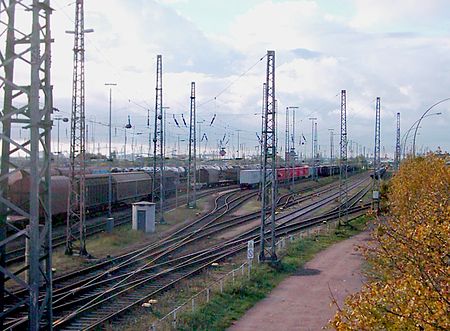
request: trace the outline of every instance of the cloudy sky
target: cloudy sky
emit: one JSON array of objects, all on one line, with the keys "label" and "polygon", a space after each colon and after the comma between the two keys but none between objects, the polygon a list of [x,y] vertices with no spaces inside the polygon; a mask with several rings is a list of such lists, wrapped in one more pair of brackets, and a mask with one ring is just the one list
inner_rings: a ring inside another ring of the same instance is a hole
[{"label": "cloudy sky", "polygon": [[[256,133],[260,128],[262,84],[265,80],[266,61],[264,57],[268,49],[276,51],[276,97],[278,101],[280,146],[284,145],[285,108],[297,105],[297,145],[302,131],[306,137],[308,153],[311,131],[309,117],[317,117],[320,149],[329,153],[329,128],[339,132],[339,96],[341,89],[347,89],[348,138],[373,150],[375,98],[382,97],[381,143],[387,153],[393,153],[395,142],[395,114],[400,111],[403,133],[434,103],[450,96],[450,6],[448,0],[318,0],[314,1],[254,0],[85,0],[85,27],[96,31],[86,36],[86,110],[89,128],[89,148],[93,150],[93,139],[102,152],[106,152],[109,90],[104,83],[118,83],[113,89],[113,145],[119,151],[123,150],[125,124],[129,115],[134,129],[128,132],[128,152],[134,130],[138,150],[147,151],[147,108],[154,114],[156,54],[163,55],[163,97],[167,112],[168,153],[177,148],[176,139],[185,140],[189,131],[183,126],[181,115],[188,119],[190,82],[196,81],[198,113],[203,133],[208,137],[208,148],[216,148],[218,139],[230,140],[225,148],[230,155],[237,146],[238,129],[241,143],[248,150],[254,150],[257,143]],[[53,75],[55,106],[61,109],[63,115],[69,115],[71,94],[73,37],[63,31],[73,29],[74,9],[73,0],[53,0],[52,32],[55,39],[53,47]],[[450,151],[450,102],[445,102],[430,111],[443,113],[424,120],[419,131],[418,146],[435,150],[439,146]],[[61,141],[66,141],[66,124],[61,124]],[[215,113],[214,125],[209,125]]]}]

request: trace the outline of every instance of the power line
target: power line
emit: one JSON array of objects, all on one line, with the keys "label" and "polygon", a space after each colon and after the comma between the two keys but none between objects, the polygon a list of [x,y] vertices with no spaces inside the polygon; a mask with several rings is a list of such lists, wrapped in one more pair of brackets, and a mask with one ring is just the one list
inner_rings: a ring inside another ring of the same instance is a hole
[{"label": "power line", "polygon": [[213,101],[217,100],[217,98],[225,92],[239,80],[249,72],[261,62],[267,55],[267,54],[262,57],[255,63],[250,67],[242,73],[234,80],[230,83],[217,94],[212,98],[198,105],[199,108]]}]

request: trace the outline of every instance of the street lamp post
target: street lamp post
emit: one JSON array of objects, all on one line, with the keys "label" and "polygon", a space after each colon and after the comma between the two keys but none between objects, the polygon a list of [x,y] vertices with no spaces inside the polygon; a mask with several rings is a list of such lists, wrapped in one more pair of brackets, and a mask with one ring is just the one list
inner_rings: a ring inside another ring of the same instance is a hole
[{"label": "street lamp post", "polygon": [[291,139],[292,145],[289,151],[285,151],[290,154],[292,169],[292,175],[291,173],[292,179],[292,190],[295,183],[294,169],[295,167],[295,156],[296,158],[295,151],[295,123],[296,125],[295,118],[295,110],[300,108],[297,106],[291,106],[287,107],[287,110],[291,109],[292,111],[292,128]]},{"label": "street lamp post", "polygon": [[431,109],[440,104],[446,101],[450,100],[450,98],[446,98],[437,102],[428,108],[422,115],[418,121],[418,123],[415,129],[413,141],[413,157],[415,157],[415,144],[417,133],[418,128],[420,125],[420,123],[422,120]]},{"label": "street lamp post", "polygon": [[60,121],[66,122],[65,123],[69,121],[69,119],[65,117],[57,117],[53,119],[56,121],[57,121],[57,165],[59,165],[59,159],[61,151],[60,150]]},{"label": "street lamp post", "polygon": [[109,135],[108,158],[109,167],[108,184],[108,218],[112,218],[112,176],[111,171],[112,173],[112,162],[113,164],[112,153],[111,143],[112,141],[112,86],[117,86],[117,84],[115,83],[105,83],[105,86],[110,86],[109,91]]},{"label": "street lamp post", "polygon": [[124,160],[126,160],[126,156],[127,140],[127,129],[131,129],[132,128],[130,116],[128,114],[128,122],[124,127],[125,131],[124,152]]},{"label": "street lamp post", "polygon": [[309,120],[311,120],[312,126],[311,145],[311,162],[313,171],[312,172],[312,180],[315,180],[316,175],[315,172],[316,172],[314,158],[314,124],[317,119],[316,117],[310,117]]},{"label": "street lamp post", "polygon": [[434,113],[428,114],[415,121],[413,124],[403,136],[402,138],[403,144],[403,157],[407,156],[406,155],[406,147],[408,138],[410,133],[414,128],[418,128],[419,124],[420,124],[419,122],[424,118],[432,116],[440,115],[443,113],[439,112]]}]

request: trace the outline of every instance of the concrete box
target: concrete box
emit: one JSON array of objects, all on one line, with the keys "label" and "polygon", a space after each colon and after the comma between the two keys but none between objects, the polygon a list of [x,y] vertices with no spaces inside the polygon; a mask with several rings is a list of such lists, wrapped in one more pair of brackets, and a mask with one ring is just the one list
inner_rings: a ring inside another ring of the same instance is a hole
[{"label": "concrete box", "polygon": [[138,230],[142,231],[146,233],[151,233],[155,232],[155,220],[156,204],[149,202],[138,202],[132,204],[132,230]]}]

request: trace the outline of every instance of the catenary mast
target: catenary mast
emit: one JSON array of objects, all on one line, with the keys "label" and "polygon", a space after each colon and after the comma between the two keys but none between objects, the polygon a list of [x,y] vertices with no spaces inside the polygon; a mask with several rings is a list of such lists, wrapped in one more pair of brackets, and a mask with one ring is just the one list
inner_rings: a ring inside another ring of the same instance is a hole
[{"label": "catenary mast", "polygon": [[263,156],[262,179],[262,203],[260,233],[260,247],[259,260],[262,262],[277,262],[277,257],[275,247],[275,219],[276,197],[276,117],[275,79],[275,51],[269,50],[267,53],[267,60],[265,100],[265,108],[264,125],[261,138],[263,142]]},{"label": "catenary mast", "polygon": [[[164,206],[164,162],[165,155],[164,150],[164,113],[162,90],[162,55],[157,55],[156,85],[155,92],[156,92],[155,99],[154,135],[153,142],[154,146],[153,153],[153,191],[152,196],[155,203],[158,198],[159,203],[160,223],[165,223],[163,206]],[[159,181],[155,179],[159,177]]]},{"label": "catenary mast", "polygon": [[[187,192],[187,208],[196,208],[196,97],[195,82],[191,82],[190,110],[189,133],[189,152],[188,169]],[[190,195],[190,190],[192,190],[192,195]]]},{"label": "catenary mast", "polygon": [[[3,106],[0,116],[1,127],[0,134],[1,155],[0,176],[0,329],[8,329],[10,307],[23,305],[28,323],[28,330],[36,331],[42,328],[52,329],[52,279],[51,242],[52,237],[50,187],[51,131],[52,123],[51,116],[53,109],[52,87],[50,77],[51,55],[51,41],[50,18],[52,11],[49,0],[40,1],[36,0],[0,1],[0,21],[2,40],[6,42],[0,46],[0,76]],[[7,246],[21,239],[27,240],[29,244],[27,264],[22,268],[12,270],[6,263]],[[29,208],[14,203],[10,196],[8,180],[18,174],[22,174],[24,180],[29,181]],[[29,226],[22,230],[10,223],[10,214],[21,215]],[[11,285],[18,291],[22,290],[26,293],[25,301],[11,296]],[[26,155],[26,162],[20,165],[13,161],[19,151]],[[21,128],[23,138],[18,139],[12,134],[16,128]],[[18,79],[19,73],[27,72],[22,79]],[[10,300],[7,308],[4,299],[8,296]]]},{"label": "catenary mast", "polygon": [[346,109],[346,90],[341,90],[341,100],[340,123],[340,147],[339,170],[340,168],[339,177],[339,223],[342,224],[342,216],[345,212],[345,222],[349,221],[348,220],[348,214],[347,203],[348,199],[347,184],[348,168],[347,149],[347,132]]},{"label": "catenary mast", "polygon": [[76,248],[79,254],[83,256],[88,255],[86,248],[85,197],[85,150],[86,131],[85,122],[85,50],[84,33],[94,31],[84,29],[84,0],[77,0],[75,3],[75,30],[66,32],[74,35],[74,44],[73,51],[74,55],[73,68],[72,97],[71,124],[70,142],[69,167],[70,188],[66,229],[66,254],[71,255]]}]

